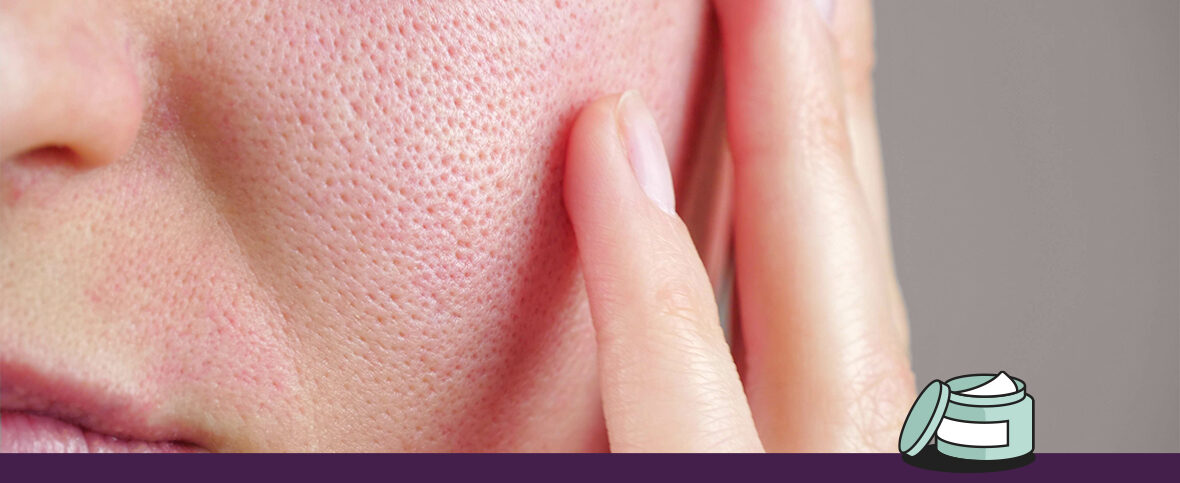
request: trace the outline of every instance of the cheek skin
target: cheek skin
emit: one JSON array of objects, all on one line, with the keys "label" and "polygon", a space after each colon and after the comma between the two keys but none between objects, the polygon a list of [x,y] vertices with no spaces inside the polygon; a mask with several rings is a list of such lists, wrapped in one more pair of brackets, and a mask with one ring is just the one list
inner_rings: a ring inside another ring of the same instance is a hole
[{"label": "cheek skin", "polygon": [[119,188],[101,200],[130,199],[101,208],[113,228],[96,234],[112,244],[123,233],[156,233],[150,237],[124,236],[137,252],[109,250],[85,263],[95,272],[81,292],[97,317],[140,322],[93,335],[103,341],[124,341],[150,356],[129,356],[169,411],[193,420],[202,441],[222,449],[470,450],[601,450],[604,440],[597,390],[593,335],[570,227],[564,213],[560,188],[565,136],[576,110],[595,96],[638,88],[653,108],[674,161],[684,155],[705,52],[706,2],[607,2],[558,3],[396,2],[378,7],[370,2],[199,2],[141,8],[148,108],[138,143],[127,162],[90,183],[118,187],[122,176],[137,176],[137,192]]}]

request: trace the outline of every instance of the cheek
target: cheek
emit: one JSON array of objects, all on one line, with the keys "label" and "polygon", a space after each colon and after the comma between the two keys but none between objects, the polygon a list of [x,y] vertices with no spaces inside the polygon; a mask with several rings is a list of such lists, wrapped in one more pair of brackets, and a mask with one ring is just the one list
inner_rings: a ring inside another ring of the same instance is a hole
[{"label": "cheek", "polygon": [[[705,9],[700,3],[615,3],[565,8],[443,2],[376,9],[365,3],[263,12],[237,2],[190,14],[213,18],[157,47],[162,63],[177,55],[152,118],[186,133],[195,172],[227,219],[251,270],[274,296],[299,352],[335,362],[314,375],[325,392],[338,390],[337,380],[347,375],[361,405],[369,404],[384,424],[405,424],[416,417],[405,408],[434,404],[446,406],[417,423],[421,432],[447,436],[447,428],[422,429],[424,424],[452,424],[450,430],[478,435],[476,416],[486,425],[486,411],[512,411],[500,398],[528,398],[540,390],[518,376],[522,370],[547,371],[562,355],[537,348],[588,345],[571,235],[559,194],[565,133],[576,110],[591,98],[629,88],[640,88],[656,110],[672,156],[677,158],[700,62],[699,36]],[[201,46],[195,56],[174,46]]]}]

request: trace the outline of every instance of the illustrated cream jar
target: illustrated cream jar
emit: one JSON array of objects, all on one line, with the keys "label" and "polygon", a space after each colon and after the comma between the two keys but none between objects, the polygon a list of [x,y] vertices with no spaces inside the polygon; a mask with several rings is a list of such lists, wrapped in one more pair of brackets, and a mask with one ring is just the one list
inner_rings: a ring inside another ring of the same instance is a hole
[{"label": "illustrated cream jar", "polygon": [[949,456],[972,460],[1001,460],[1022,456],[1034,451],[1033,426],[1034,402],[1023,381],[1001,372],[997,374],[981,374],[960,376],[944,382],[937,380],[931,382],[917,398],[903,426],[899,443],[899,450],[912,456],[917,455],[936,437],[936,451]]}]

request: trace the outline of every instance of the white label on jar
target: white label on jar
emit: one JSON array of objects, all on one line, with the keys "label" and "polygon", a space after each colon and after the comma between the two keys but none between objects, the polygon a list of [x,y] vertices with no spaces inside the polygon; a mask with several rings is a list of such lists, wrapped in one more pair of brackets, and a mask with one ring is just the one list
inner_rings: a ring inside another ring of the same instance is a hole
[{"label": "white label on jar", "polygon": [[979,447],[1003,447],[1008,445],[1008,421],[980,423],[944,418],[937,431],[937,437],[946,442],[962,446]]}]

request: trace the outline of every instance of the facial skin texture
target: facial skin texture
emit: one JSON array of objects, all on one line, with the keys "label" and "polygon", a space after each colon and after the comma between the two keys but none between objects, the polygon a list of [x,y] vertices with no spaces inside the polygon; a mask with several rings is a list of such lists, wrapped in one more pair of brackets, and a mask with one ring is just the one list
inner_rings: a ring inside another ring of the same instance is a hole
[{"label": "facial skin texture", "polygon": [[128,421],[102,413],[76,415],[76,421],[108,433],[192,443],[213,450],[601,450],[606,443],[595,376],[594,340],[570,226],[561,203],[561,167],[570,121],[583,103],[606,93],[638,88],[655,112],[676,174],[687,154],[711,42],[706,5],[700,2],[371,2],[259,2],[18,2],[0,11],[0,63],[80,73],[64,85],[14,82],[31,71],[8,68],[6,90],[58,89],[0,120],[8,134],[0,163],[0,362],[11,374],[34,373],[117,402]]}]

